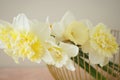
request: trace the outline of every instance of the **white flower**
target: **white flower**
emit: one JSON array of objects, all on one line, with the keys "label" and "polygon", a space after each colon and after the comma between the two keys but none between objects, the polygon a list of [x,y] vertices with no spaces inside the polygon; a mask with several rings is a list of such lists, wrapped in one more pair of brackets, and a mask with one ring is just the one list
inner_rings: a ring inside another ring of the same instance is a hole
[{"label": "white flower", "polygon": [[55,36],[57,39],[62,41],[63,40],[69,40],[75,43],[75,44],[82,45],[88,40],[89,26],[90,22],[86,21],[79,21],[81,22],[76,21],[74,16],[71,14],[73,13],[67,12],[63,17],[61,21],[53,24],[52,27],[52,34],[55,35]]},{"label": "white flower", "polygon": [[73,65],[71,60],[69,59],[72,57],[76,56],[77,55],[79,50],[77,46],[70,44],[61,42],[60,41],[58,45],[57,43],[54,39],[53,37],[49,42],[48,40],[48,43],[46,45],[47,48],[50,53],[52,58],[53,58],[53,63],[51,63],[57,67],[67,66],[65,67],[68,69],[74,71],[75,70],[74,65]]},{"label": "white flower", "polygon": [[90,34],[89,40],[83,45],[82,44],[82,48],[83,52],[89,53],[89,58],[91,62],[91,63],[96,64],[100,64],[102,66],[106,65],[113,56],[113,54],[114,54],[116,53],[118,49],[118,45],[113,35],[111,34],[109,28],[108,30],[104,24],[98,24],[97,26],[92,29],[91,29],[89,34]]},{"label": "white flower", "polygon": [[[9,26],[2,28],[4,29],[1,29],[0,33],[3,35],[5,35],[0,37],[0,38],[7,48],[4,49],[6,53],[12,57],[13,57],[13,58],[17,63],[19,58],[27,58],[32,61],[35,62],[39,63],[44,57],[45,59],[47,55],[49,57],[48,55],[49,53],[46,49],[44,45],[47,40],[49,39],[50,35],[50,31],[49,24],[44,23],[40,22],[33,22],[29,21],[25,15],[23,14],[19,14],[18,16],[14,18],[12,26],[7,25]],[[51,60],[53,59],[51,58],[50,57],[48,63],[50,63],[50,59]],[[5,39],[4,36],[6,37]]]},{"label": "white flower", "polygon": [[66,28],[71,22],[75,21],[75,17],[73,16],[71,12],[67,12],[63,17],[61,21],[59,22],[54,23],[52,26],[52,34],[56,36],[56,38],[61,39],[59,40],[64,40],[64,33]]}]

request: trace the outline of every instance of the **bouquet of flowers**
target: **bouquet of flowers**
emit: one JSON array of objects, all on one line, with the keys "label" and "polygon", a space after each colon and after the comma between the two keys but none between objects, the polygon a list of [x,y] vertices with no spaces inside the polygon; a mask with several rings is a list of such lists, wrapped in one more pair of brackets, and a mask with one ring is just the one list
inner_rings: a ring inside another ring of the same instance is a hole
[{"label": "bouquet of flowers", "polygon": [[[95,78],[96,78],[96,74],[95,76],[97,70],[91,65],[96,65],[103,70],[106,71],[106,65],[110,64],[109,65],[110,68],[113,65],[117,66],[114,69],[118,71],[120,74],[120,70],[119,61],[115,64],[114,62],[110,61],[113,57],[113,55],[117,53],[119,48],[117,47],[119,46],[117,42],[116,43],[116,38],[111,34],[111,30],[106,27],[103,23],[99,23],[98,25],[94,26],[92,24],[89,20],[82,20],[80,21],[76,20],[72,13],[68,11],[63,17],[60,22],[58,22],[50,23],[48,17],[45,22],[42,22],[28,19],[25,15],[26,14],[19,14],[16,18],[15,16],[12,23],[0,20],[0,48],[3,49],[6,54],[13,58],[16,63],[19,63],[19,59],[27,59],[33,62],[39,63],[42,61],[48,65],[51,65],[60,68],[64,66],[67,69],[71,71],[75,71],[76,67],[75,69],[73,62],[83,69],[87,72],[89,72],[88,68],[92,70],[91,71],[90,75]],[[98,72],[98,77],[102,76],[102,74]],[[112,73],[111,72],[111,68],[109,71],[108,69],[108,74]],[[105,76],[100,80],[106,80]],[[90,66],[88,61],[90,61]],[[117,74],[113,75],[116,76],[116,75]],[[79,61],[78,59],[79,56]]]}]

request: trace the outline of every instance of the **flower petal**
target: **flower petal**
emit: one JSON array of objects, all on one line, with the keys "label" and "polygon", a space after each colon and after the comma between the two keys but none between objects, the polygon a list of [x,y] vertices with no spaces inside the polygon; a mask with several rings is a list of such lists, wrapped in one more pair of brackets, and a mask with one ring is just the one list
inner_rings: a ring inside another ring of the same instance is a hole
[{"label": "flower petal", "polygon": [[14,17],[13,22],[14,23],[12,23],[15,28],[15,29],[20,30],[22,30],[29,31],[30,29],[29,21],[25,14],[20,14],[16,17]]},{"label": "flower petal", "polygon": [[60,23],[54,23],[52,26],[52,35],[53,35],[58,39],[62,39],[63,37],[64,29],[65,31],[64,26]]},{"label": "flower petal", "polygon": [[13,26],[9,23],[5,21],[1,20],[0,21],[0,27],[11,27]]},{"label": "flower petal", "polygon": [[46,64],[54,64],[54,62],[51,55],[50,54],[48,50],[46,50],[46,52],[42,59]]},{"label": "flower petal", "polygon": [[79,50],[79,48],[77,46],[67,43],[60,42],[60,46],[64,51],[65,52],[67,53],[69,57],[73,57],[77,55]]},{"label": "flower petal", "polygon": [[91,47],[98,52],[102,54],[104,55],[102,56],[108,57],[109,57],[109,58],[113,56],[114,53],[115,55],[118,50],[118,43],[117,43],[115,38],[110,32],[110,31],[104,24],[100,23],[98,25],[91,30],[90,35],[90,39],[91,37],[90,41]]},{"label": "flower petal", "polygon": [[54,23],[52,26],[52,35],[56,36],[56,38],[58,38],[60,40],[64,40],[63,34],[64,36],[65,29],[71,22],[75,21],[75,17],[73,16],[71,12],[68,11],[68,13],[67,11],[63,17],[60,22]]},{"label": "flower petal", "polygon": [[62,23],[64,27],[67,27],[71,22],[75,21],[75,17],[73,15],[69,10],[68,12],[66,12],[64,16],[62,18],[60,23]]},{"label": "flower petal", "polygon": [[99,54],[94,51],[95,52],[89,53],[89,59],[92,64],[100,64],[102,66],[106,65],[108,62],[108,58],[103,56]]},{"label": "flower petal", "polygon": [[89,53],[91,50],[90,42],[88,41],[83,45],[82,44],[81,48],[84,53]]},{"label": "flower petal", "polygon": [[46,18],[46,23],[49,24],[50,24],[49,17],[48,15]]},{"label": "flower petal", "polygon": [[72,41],[76,44],[83,45],[89,38],[89,30],[86,24],[83,22],[82,22],[75,21],[71,23],[67,28],[65,32],[65,38],[66,38]]},{"label": "flower petal", "polygon": [[67,65],[65,65],[68,70],[75,71],[75,68],[73,62],[69,59],[66,64]]},{"label": "flower petal", "polygon": [[68,59],[68,56],[65,54],[62,55],[62,60],[58,62],[55,62],[55,66],[59,68],[62,67],[64,66],[62,65],[65,65]]},{"label": "flower petal", "polygon": [[91,21],[87,19],[85,20],[80,21],[83,23],[90,29],[94,27],[91,22]]},{"label": "flower petal", "polygon": [[46,40],[49,39],[50,35],[51,31],[50,33],[50,28],[48,24],[41,22],[35,21],[31,23],[31,31],[33,32],[38,36],[40,36],[38,37],[42,40]]},{"label": "flower petal", "polygon": [[1,40],[0,43],[0,49],[4,49],[5,47],[5,46],[2,42]]}]

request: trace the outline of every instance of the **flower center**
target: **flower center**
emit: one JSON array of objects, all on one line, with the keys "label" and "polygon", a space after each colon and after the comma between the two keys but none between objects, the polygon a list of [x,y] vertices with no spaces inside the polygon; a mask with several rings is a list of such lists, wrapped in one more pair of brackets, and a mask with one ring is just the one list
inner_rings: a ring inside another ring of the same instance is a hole
[{"label": "flower center", "polygon": [[50,55],[52,55],[54,60],[58,62],[60,62],[61,61],[63,56],[62,57],[62,52],[61,48],[57,47],[51,47],[48,49],[52,54]]},{"label": "flower center", "polygon": [[34,35],[35,34],[28,32],[29,33],[24,33],[24,32],[20,34],[20,36],[19,45],[24,48],[25,48],[25,49],[24,53],[23,51],[24,55],[29,56],[31,61],[36,61],[37,59],[41,59],[41,58],[44,54],[44,50],[41,40]]},{"label": "flower center", "polygon": [[98,26],[97,28],[96,26],[96,29],[94,33],[92,35],[91,39],[92,43],[90,43],[96,45],[94,46],[93,46],[95,50],[98,50],[100,54],[101,52],[103,55],[107,55],[108,57],[112,55],[110,54],[114,54],[115,53],[117,48],[117,44],[114,37],[112,36],[108,30],[105,30],[107,29],[102,26]]}]

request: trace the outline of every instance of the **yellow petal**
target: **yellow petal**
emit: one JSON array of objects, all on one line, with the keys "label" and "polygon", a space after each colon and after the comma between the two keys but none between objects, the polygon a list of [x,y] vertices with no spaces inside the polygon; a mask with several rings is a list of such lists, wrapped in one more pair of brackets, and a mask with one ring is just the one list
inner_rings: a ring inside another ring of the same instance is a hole
[{"label": "yellow petal", "polygon": [[109,29],[107,29],[105,25],[100,23],[101,24],[99,24],[91,30],[90,35],[90,44],[93,49],[98,51],[99,53],[103,54],[103,56],[109,57],[113,57],[111,56],[116,53],[118,49],[118,45],[114,36],[111,34]]},{"label": "yellow petal", "polygon": [[71,23],[67,28],[65,32],[65,38],[66,38],[72,41],[76,44],[82,45],[88,40],[89,36],[89,31],[87,26],[85,26],[87,25],[82,22],[79,22],[75,21]]}]

